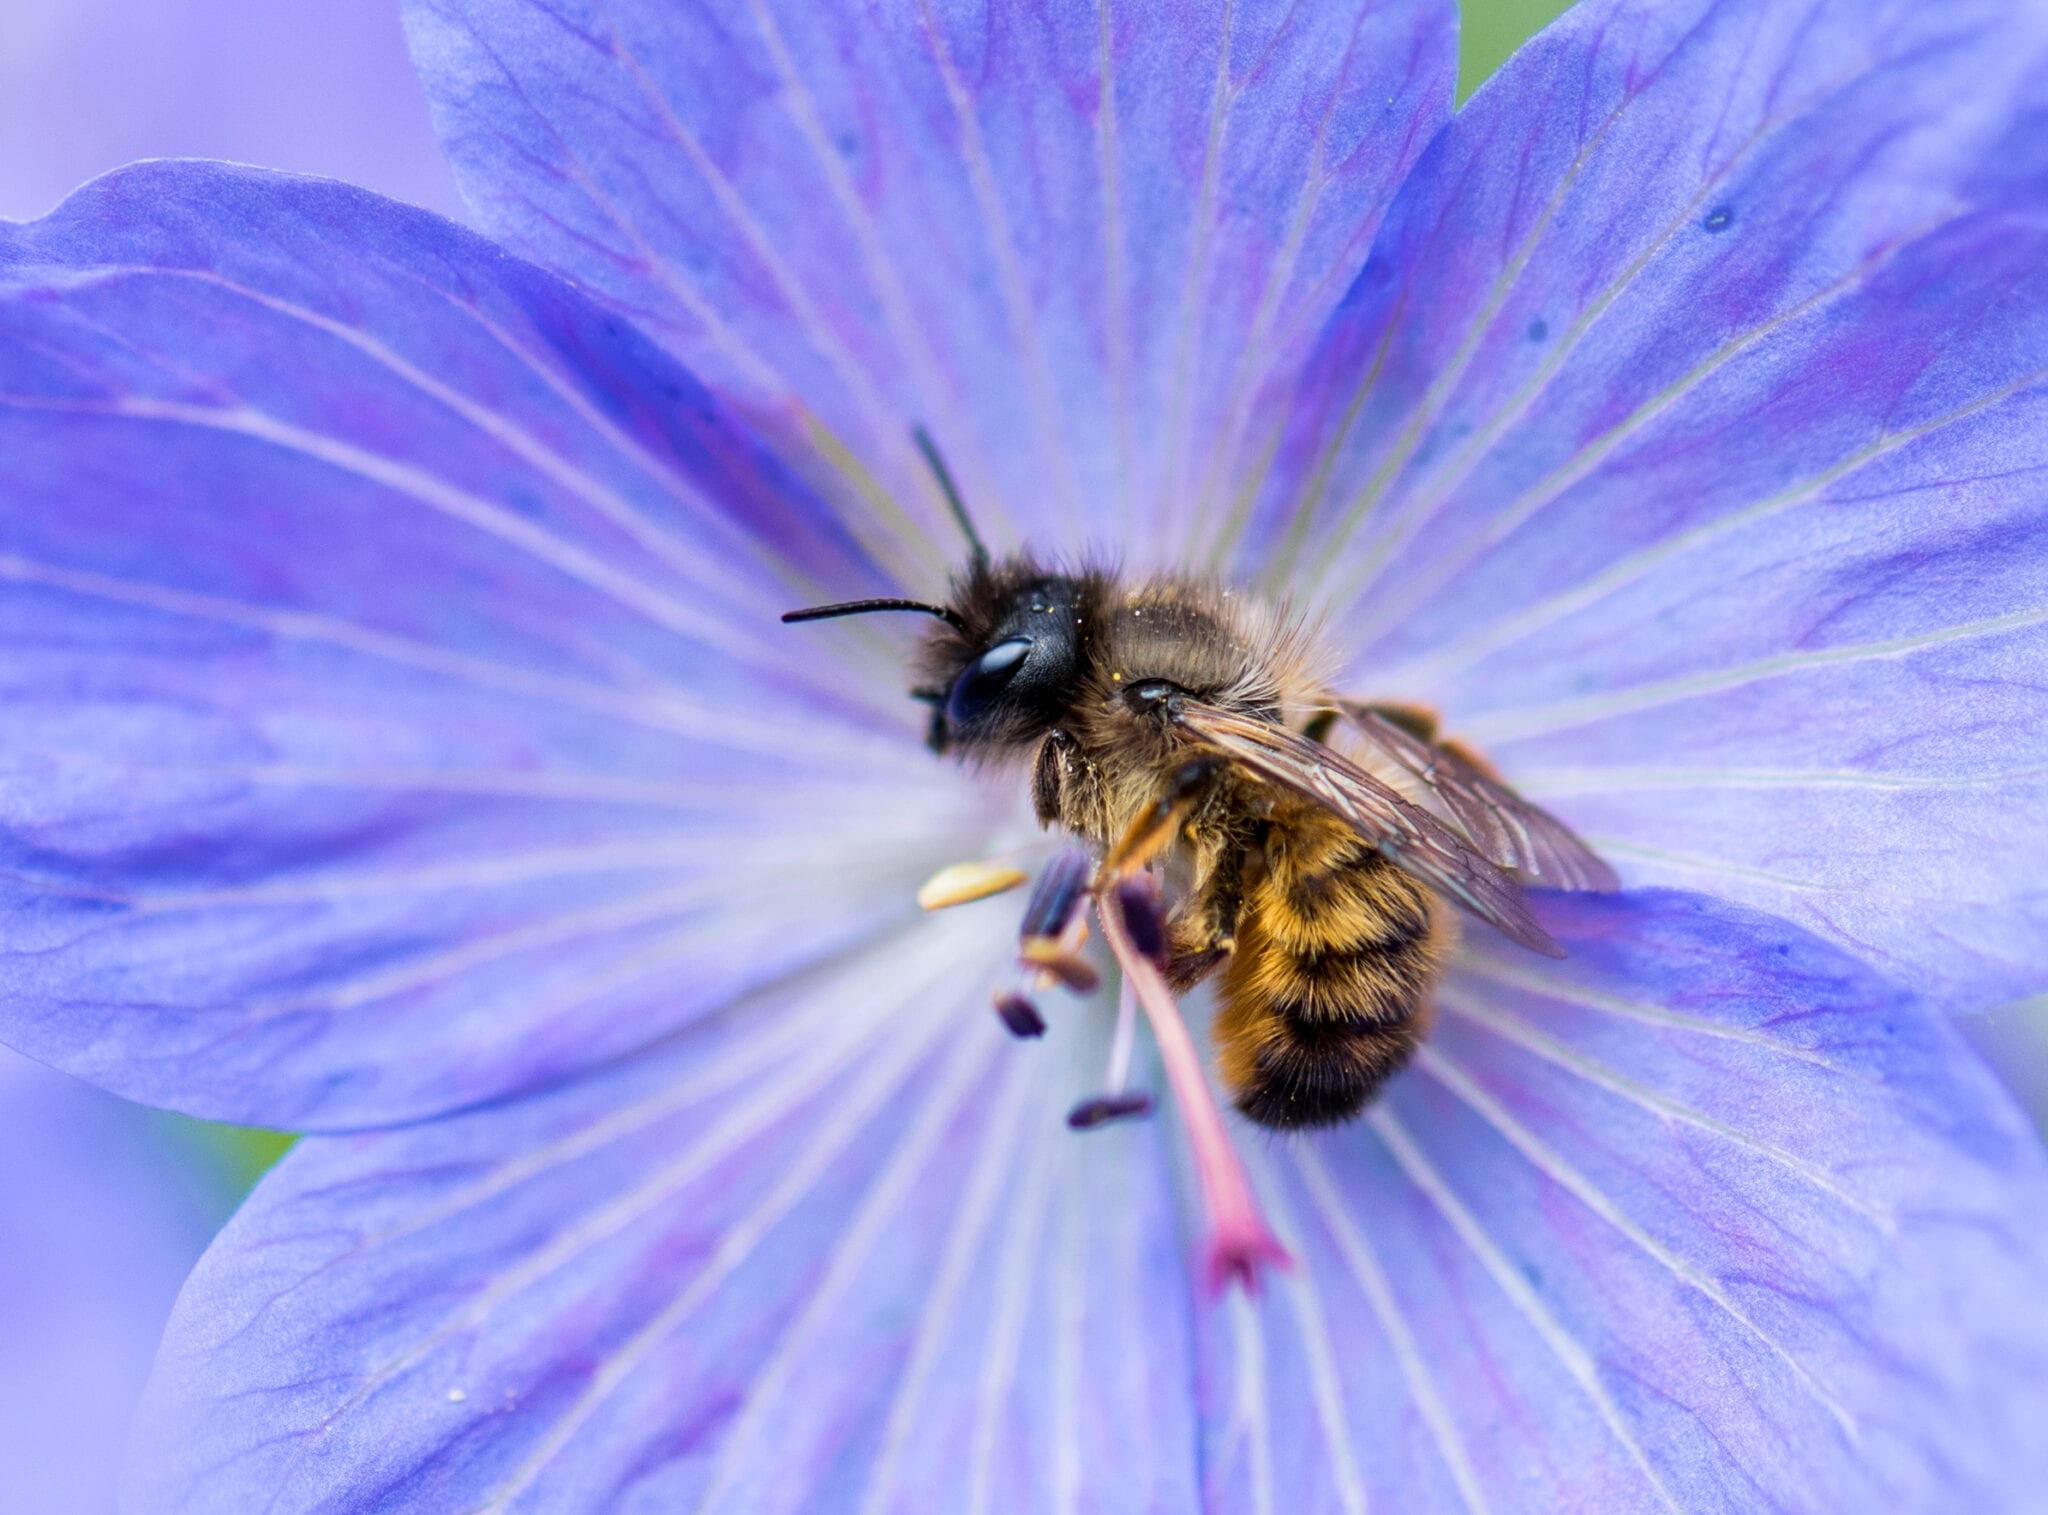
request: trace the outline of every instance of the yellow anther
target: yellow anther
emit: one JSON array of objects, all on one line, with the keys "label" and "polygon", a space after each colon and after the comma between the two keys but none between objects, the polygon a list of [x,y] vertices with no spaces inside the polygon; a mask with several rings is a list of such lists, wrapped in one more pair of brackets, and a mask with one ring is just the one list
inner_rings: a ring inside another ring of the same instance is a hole
[{"label": "yellow anther", "polygon": [[951,864],[931,876],[917,891],[916,900],[923,909],[930,911],[963,904],[1009,891],[1026,882],[1029,875],[1016,868],[983,861]]}]

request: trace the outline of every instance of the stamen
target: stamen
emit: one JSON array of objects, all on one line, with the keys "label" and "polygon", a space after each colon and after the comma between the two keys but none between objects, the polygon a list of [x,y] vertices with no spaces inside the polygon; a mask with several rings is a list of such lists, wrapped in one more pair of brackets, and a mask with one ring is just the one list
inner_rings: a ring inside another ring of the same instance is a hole
[{"label": "stamen", "polygon": [[1107,1088],[1114,1092],[1123,1090],[1127,1086],[1135,1041],[1136,1007],[1135,993],[1127,978],[1119,996],[1119,1009],[1112,1040],[1107,1081]]},{"label": "stamen", "polygon": [[1043,1036],[1047,1026],[1033,1002],[1021,993],[1011,992],[999,992],[994,995],[994,1008],[1010,1034],[1021,1039],[1033,1039]]},{"label": "stamen", "polygon": [[1118,1120],[1151,1115],[1153,1102],[1149,1093],[1139,1092],[1092,1097],[1077,1104],[1067,1115],[1066,1124],[1074,1130],[1086,1130]]},{"label": "stamen", "polygon": [[1093,967],[1062,942],[1044,938],[1034,938],[1024,942],[1019,959],[1028,967],[1039,971],[1041,979],[1056,980],[1077,994],[1091,993],[1099,986],[1100,976]]},{"label": "stamen", "polygon": [[1112,1040],[1104,1094],[1080,1102],[1067,1115],[1067,1125],[1076,1130],[1085,1130],[1118,1119],[1149,1115],[1154,1107],[1151,1095],[1143,1091],[1126,1092],[1135,1038],[1136,1002],[1130,981],[1126,977],[1119,996],[1118,1013]]},{"label": "stamen", "polygon": [[1156,892],[1147,875],[1137,875],[1121,879],[1116,886],[1117,901],[1122,911],[1122,920],[1134,948],[1163,970],[1166,956],[1167,932],[1158,907]]},{"label": "stamen", "polygon": [[1034,970],[1044,988],[1058,981],[1075,993],[1091,993],[1099,984],[1099,973],[1078,954],[1089,933],[1083,908],[1090,865],[1085,853],[1072,847],[1055,856],[1037,877],[1021,924],[1019,958],[1028,969]]},{"label": "stamen", "polygon": [[1080,848],[1066,848],[1055,856],[1040,872],[1029,897],[1019,933],[1027,942],[1033,938],[1059,938],[1065,934],[1084,902],[1089,866],[1087,855]]},{"label": "stamen", "polygon": [[925,910],[932,911],[982,899],[1014,889],[1026,881],[1029,875],[1014,867],[983,861],[973,861],[949,865],[931,876],[916,892],[917,903]]},{"label": "stamen", "polygon": [[1104,934],[1152,1028],[1191,1141],[1211,1230],[1204,1244],[1203,1273],[1212,1294],[1234,1281],[1256,1293],[1261,1264],[1289,1265],[1292,1261],[1266,1226],[1209,1087],[1194,1043],[1155,961],[1134,944],[1126,915],[1125,890],[1119,887],[1098,901]]}]

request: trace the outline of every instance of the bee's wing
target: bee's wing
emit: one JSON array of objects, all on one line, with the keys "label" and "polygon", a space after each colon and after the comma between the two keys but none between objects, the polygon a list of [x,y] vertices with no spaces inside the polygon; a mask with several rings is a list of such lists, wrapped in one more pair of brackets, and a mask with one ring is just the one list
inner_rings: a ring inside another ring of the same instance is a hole
[{"label": "bee's wing", "polygon": [[1620,888],[1613,869],[1556,818],[1493,778],[1453,745],[1426,742],[1369,705],[1340,700],[1333,703],[1371,745],[1424,784],[1482,854],[1545,887],[1608,894]]},{"label": "bee's wing", "polygon": [[1282,725],[1187,699],[1176,709],[1176,721],[1200,742],[1227,755],[1257,777],[1326,807],[1405,871],[1487,921],[1515,941],[1545,955],[1560,958],[1566,954],[1534,919],[1515,879],[1474,850],[1451,826],[1329,748]]}]

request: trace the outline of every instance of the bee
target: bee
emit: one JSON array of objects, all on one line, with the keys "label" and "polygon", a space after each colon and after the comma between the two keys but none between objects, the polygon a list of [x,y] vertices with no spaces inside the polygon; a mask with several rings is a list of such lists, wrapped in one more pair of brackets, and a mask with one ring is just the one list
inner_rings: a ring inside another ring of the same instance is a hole
[{"label": "bee", "polygon": [[[1106,569],[1056,570],[1027,555],[993,562],[968,526],[975,553],[943,605],[898,599],[862,600],[789,613],[788,622],[883,611],[923,612],[938,622],[920,648],[914,696],[930,705],[929,746],[977,763],[1027,763],[1037,818],[1086,840],[1102,859],[1097,888],[1158,862],[1174,882],[1165,926],[1164,973],[1180,992],[1217,977],[1217,1009],[1211,1028],[1221,1075],[1244,1116],[1278,1130],[1334,1125],[1356,1117],[1422,1041],[1454,929],[1442,902],[1448,899],[1536,953],[1564,955],[1528,910],[1521,881],[1592,892],[1616,888],[1614,873],[1557,819],[1512,792],[1476,754],[1438,737],[1432,717],[1417,708],[1336,698],[1317,675],[1314,642],[1297,623],[1195,577],[1128,578]],[[1340,722],[1363,762],[1331,743]]]}]

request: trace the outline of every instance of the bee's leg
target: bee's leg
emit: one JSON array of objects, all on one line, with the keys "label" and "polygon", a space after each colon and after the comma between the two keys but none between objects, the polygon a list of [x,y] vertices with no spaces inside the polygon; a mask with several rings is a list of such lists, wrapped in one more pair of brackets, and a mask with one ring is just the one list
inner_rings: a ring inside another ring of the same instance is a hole
[{"label": "bee's leg", "polygon": [[1385,720],[1420,741],[1430,744],[1438,739],[1440,720],[1436,712],[1429,707],[1417,704],[1398,702],[1377,702],[1360,707]]},{"label": "bee's leg", "polygon": [[1072,738],[1063,730],[1054,728],[1040,745],[1034,762],[1031,788],[1035,815],[1042,827],[1065,823],[1070,830],[1080,829],[1073,824],[1077,797],[1069,792],[1076,779]]},{"label": "bee's leg", "polygon": [[1142,810],[1107,853],[1095,880],[1098,891],[1115,883],[1119,879],[1144,868],[1172,843],[1189,815],[1202,803],[1226,768],[1226,760],[1216,754],[1200,754],[1176,766],[1156,800]]},{"label": "bee's leg", "polygon": [[909,691],[913,698],[930,706],[931,710],[925,743],[935,755],[944,755],[949,745],[949,729],[945,717],[946,691],[922,686]]},{"label": "bee's leg", "polygon": [[1496,783],[1502,782],[1500,773],[1485,756],[1459,739],[1443,735],[1438,715],[1427,707],[1413,704],[1380,702],[1357,707],[1363,711],[1376,716]]},{"label": "bee's leg", "polygon": [[1193,891],[1169,920],[1166,978],[1175,992],[1185,992],[1201,982],[1233,952],[1242,899],[1246,849],[1240,841],[1224,844],[1207,860]]}]

